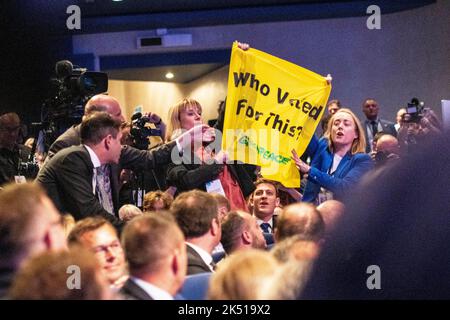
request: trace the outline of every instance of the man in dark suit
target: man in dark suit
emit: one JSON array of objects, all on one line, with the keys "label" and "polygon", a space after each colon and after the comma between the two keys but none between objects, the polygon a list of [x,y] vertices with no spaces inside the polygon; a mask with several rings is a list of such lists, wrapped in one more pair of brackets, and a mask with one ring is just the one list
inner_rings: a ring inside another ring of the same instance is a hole
[{"label": "man in dark suit", "polygon": [[171,215],[167,214],[151,215],[145,215],[135,218],[128,223],[123,232],[122,241],[130,271],[130,277],[120,291],[125,298],[131,300],[173,300],[175,296],[183,284],[186,274],[186,247],[184,243],[184,236]]},{"label": "man in dark suit", "polygon": [[214,271],[215,266],[211,255],[214,248],[219,244],[221,237],[221,224],[218,213],[217,204],[213,196],[205,192],[198,190],[193,190],[179,195],[172,204],[171,211],[174,216],[186,239],[187,253],[187,274],[190,275],[194,274]]},{"label": "man in dark suit", "polygon": [[379,132],[383,132],[391,135],[395,137],[397,136],[397,131],[395,128],[395,124],[386,120],[382,119],[378,117],[379,107],[377,102],[373,99],[366,99],[363,104],[362,109],[366,117],[366,119],[363,125],[366,138],[366,153],[370,153],[373,148],[373,140],[375,135]]}]

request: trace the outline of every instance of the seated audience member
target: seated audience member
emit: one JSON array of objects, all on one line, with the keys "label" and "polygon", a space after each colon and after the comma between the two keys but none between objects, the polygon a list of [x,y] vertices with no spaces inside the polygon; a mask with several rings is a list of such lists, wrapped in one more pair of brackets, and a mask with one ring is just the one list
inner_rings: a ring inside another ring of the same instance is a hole
[{"label": "seated audience member", "polygon": [[288,262],[292,260],[301,261],[314,261],[318,256],[320,252],[320,248],[319,244],[315,241],[310,240],[306,240],[300,235],[295,235],[284,239],[276,243],[275,244],[270,252],[281,263]]},{"label": "seated audience member", "polygon": [[304,203],[298,203],[296,204],[292,204],[286,207],[278,219],[277,225],[274,236],[276,242],[280,241],[289,237],[297,235],[302,237],[304,240],[308,240],[318,242],[323,238],[325,231],[325,225],[322,217],[320,213],[312,204]]},{"label": "seated audience member", "polygon": [[255,183],[255,190],[252,195],[253,211],[254,216],[255,216],[260,227],[264,233],[272,233],[276,227],[277,218],[274,214],[276,207],[280,205],[280,200],[278,196],[278,192],[277,185],[274,181],[263,179],[258,179]]},{"label": "seated audience member", "polygon": [[[171,164],[168,166],[167,177],[168,184],[177,187],[177,191],[180,192],[197,189],[209,192],[216,192],[218,190],[225,195],[230,202],[231,209],[248,211],[245,199],[254,189],[252,176],[247,170],[246,166],[242,164],[226,164],[227,156],[223,151],[216,153],[209,145],[197,144],[193,144],[190,151],[183,154],[182,163],[178,164]],[[202,107],[199,102],[193,99],[185,99],[170,108],[169,113],[169,117],[170,121],[167,130],[166,137],[168,141],[178,137],[184,130],[188,130],[197,124],[203,123],[202,116]],[[205,143],[211,143],[215,138],[215,130],[211,128],[205,138]]]},{"label": "seated audience member", "polygon": [[113,295],[100,269],[98,262],[92,253],[80,247],[73,247],[69,251],[59,252],[47,252],[39,255],[26,262],[23,267],[18,273],[8,294],[8,298],[16,300],[105,300],[112,299]]},{"label": "seated audience member", "polygon": [[290,300],[295,299],[300,295],[310,276],[314,263],[320,252],[320,248],[317,242],[302,239],[302,237],[298,235],[289,237],[276,244],[270,252],[277,260],[281,265],[272,283],[271,290],[267,290],[266,299],[275,299]]},{"label": "seated audience member", "polygon": [[90,217],[79,221],[75,226],[69,235],[68,239],[69,245],[80,245],[92,251],[98,260],[102,271],[112,288],[119,289],[128,278],[126,263],[123,250],[115,228],[106,220],[100,217]]},{"label": "seated audience member", "polygon": [[255,217],[246,212],[240,211],[231,211],[222,223],[222,233],[221,242],[227,255],[239,250],[244,250],[253,248],[256,249],[266,249],[266,242],[261,229],[260,229]]},{"label": "seated audience member", "polygon": [[183,284],[186,274],[187,259],[186,252],[186,246],[184,242],[184,236],[172,216],[168,215],[153,215],[145,214],[130,221],[124,229],[122,236],[122,241],[130,271],[130,277],[120,291],[126,299],[139,300],[172,300]]},{"label": "seated audience member", "polygon": [[445,132],[423,145],[418,145],[416,152],[402,159],[402,163],[388,168],[385,175],[367,185],[353,195],[346,205],[347,210],[333,235],[333,241],[325,242],[309,281],[300,297],[304,299],[391,299],[400,300],[419,299],[450,299],[450,270],[449,266],[450,256],[448,245],[450,238],[450,189],[448,185],[450,178],[450,132]]},{"label": "seated audience member", "polygon": [[[16,177],[25,175],[25,172],[19,172],[20,167],[19,162],[28,162],[31,149],[18,143],[20,133],[21,123],[19,116],[15,113],[11,112],[4,114],[0,113],[0,186],[1,186],[7,183],[15,181]],[[34,172],[29,175],[25,178],[32,178],[36,177]]]},{"label": "seated audience member", "polygon": [[321,215],[323,219],[325,226],[325,235],[328,236],[335,230],[338,223],[342,218],[345,211],[345,206],[343,203],[336,200],[329,200],[320,204],[317,208]]},{"label": "seated audience member", "polygon": [[173,201],[173,196],[166,192],[165,192],[159,190],[155,191],[152,191],[145,194],[144,198],[144,202],[143,206],[144,212],[154,211],[169,210],[171,205]]},{"label": "seated audience member", "polygon": [[375,158],[376,165],[377,167],[385,165],[386,163],[390,163],[396,160],[400,159],[400,147],[397,138],[391,135],[387,134],[383,134],[378,140],[377,138],[375,149],[374,147],[375,154],[374,158]]},{"label": "seated audience member", "polygon": [[302,201],[319,204],[324,201],[332,199],[341,200],[345,195],[354,190],[354,188],[365,174],[373,168],[373,162],[368,154],[364,154],[365,142],[364,132],[358,119],[350,109],[342,108],[335,113],[330,119],[328,130],[324,137],[319,140],[314,135],[305,153],[312,157],[311,165],[307,164],[300,159],[293,149],[293,158],[297,167],[302,175],[307,174],[307,182],[303,196]]},{"label": "seated audience member", "polygon": [[211,276],[207,297],[211,300],[257,300],[266,299],[267,292],[266,291],[272,284],[272,280],[279,266],[276,260],[269,252],[251,249],[237,252],[228,257],[220,264],[216,273]]},{"label": "seated audience member", "polygon": [[120,220],[127,222],[136,217],[143,214],[143,213],[139,208],[135,206],[130,204],[125,204],[127,205],[123,205],[119,210],[119,216]]},{"label": "seated audience member", "polygon": [[15,274],[22,266],[26,260],[38,254],[48,251],[59,251],[67,248],[66,241],[61,223],[61,216],[43,190],[34,184],[28,183],[24,184],[15,184],[7,185],[4,189],[0,191],[0,298],[4,296],[10,285]]},{"label": "seated audience member", "polygon": [[217,204],[213,196],[205,192],[197,190],[193,190],[179,195],[172,204],[171,211],[184,235],[186,241],[188,261],[187,262],[188,267],[187,272],[188,275],[199,273],[214,271],[215,265],[211,255],[214,248],[219,244],[221,237],[221,224],[218,213]]},{"label": "seated audience member", "polygon": [[221,194],[217,193],[212,193],[212,194],[216,201],[218,206],[219,216],[219,217],[222,223],[224,219],[225,219],[227,215],[231,210],[231,208],[230,203],[226,197]]}]

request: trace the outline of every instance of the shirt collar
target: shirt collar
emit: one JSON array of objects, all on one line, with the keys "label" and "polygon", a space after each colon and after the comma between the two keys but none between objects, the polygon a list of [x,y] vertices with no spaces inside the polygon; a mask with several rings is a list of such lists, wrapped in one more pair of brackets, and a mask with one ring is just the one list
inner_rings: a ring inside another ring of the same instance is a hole
[{"label": "shirt collar", "polygon": [[267,223],[269,224],[271,229],[273,228],[273,215],[270,220],[266,222],[258,218],[256,219],[259,226],[260,225],[263,223]]},{"label": "shirt collar", "polygon": [[186,242],[186,244],[196,251],[200,256],[205,263],[206,264],[209,266],[210,266],[213,260],[211,255],[205,250],[201,248],[200,247],[188,242]]},{"label": "shirt collar", "polygon": [[173,296],[166,291],[148,282],[138,278],[131,276],[130,275],[130,279],[133,281],[140,287],[151,297],[155,300],[174,300]]},{"label": "shirt collar", "polygon": [[101,166],[100,160],[99,159],[95,152],[89,146],[85,145],[84,146],[87,150],[90,156],[91,161],[95,169]]}]

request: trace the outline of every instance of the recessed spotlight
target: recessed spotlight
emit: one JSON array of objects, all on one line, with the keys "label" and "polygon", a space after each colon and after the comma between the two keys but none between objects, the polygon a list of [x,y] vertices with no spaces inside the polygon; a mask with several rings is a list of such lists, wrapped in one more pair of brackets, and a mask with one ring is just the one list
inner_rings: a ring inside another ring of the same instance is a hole
[{"label": "recessed spotlight", "polygon": [[170,72],[167,72],[165,76],[167,79],[171,79],[174,78],[174,74]]}]

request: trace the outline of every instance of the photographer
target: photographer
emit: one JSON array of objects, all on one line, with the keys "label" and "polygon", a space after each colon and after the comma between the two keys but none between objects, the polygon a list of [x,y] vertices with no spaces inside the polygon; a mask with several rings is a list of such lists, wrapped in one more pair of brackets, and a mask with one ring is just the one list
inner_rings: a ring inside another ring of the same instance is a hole
[{"label": "photographer", "polygon": [[403,115],[402,124],[398,133],[398,138],[400,147],[405,154],[416,148],[416,145],[421,145],[426,141],[432,139],[440,133],[442,132],[442,125],[433,110],[429,108],[425,108],[423,102],[419,102],[417,98],[413,98],[409,104],[408,102],[407,112]]},{"label": "photographer", "polygon": [[21,125],[19,116],[15,113],[7,113],[0,116],[0,186],[6,183],[16,180],[16,182],[24,182],[25,178],[34,178],[35,174],[32,170],[28,170],[28,162],[31,150],[27,147],[18,143]]}]

